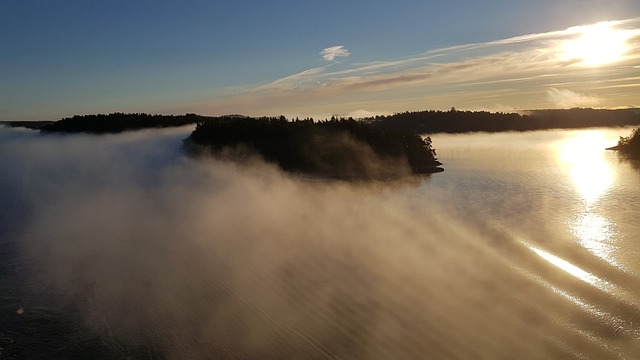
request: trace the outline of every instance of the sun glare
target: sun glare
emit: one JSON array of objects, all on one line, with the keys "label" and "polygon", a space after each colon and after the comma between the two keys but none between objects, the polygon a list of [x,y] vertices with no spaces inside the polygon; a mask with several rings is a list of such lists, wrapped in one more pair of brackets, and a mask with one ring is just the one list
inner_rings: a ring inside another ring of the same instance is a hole
[{"label": "sun glare", "polygon": [[624,30],[619,30],[612,28],[611,23],[604,22],[596,24],[578,27],[576,28],[579,34],[577,38],[564,41],[561,45],[560,52],[560,56],[563,61],[575,61],[584,65],[601,65],[619,61],[627,50],[627,41],[631,36],[629,32]]},{"label": "sun glare", "polygon": [[577,190],[587,204],[591,205],[598,199],[607,192],[613,181],[614,173],[610,166],[604,158],[603,153],[608,140],[602,133],[595,131],[583,133],[577,137],[572,137],[561,142],[556,145],[556,153],[561,167],[569,176],[574,183]]}]

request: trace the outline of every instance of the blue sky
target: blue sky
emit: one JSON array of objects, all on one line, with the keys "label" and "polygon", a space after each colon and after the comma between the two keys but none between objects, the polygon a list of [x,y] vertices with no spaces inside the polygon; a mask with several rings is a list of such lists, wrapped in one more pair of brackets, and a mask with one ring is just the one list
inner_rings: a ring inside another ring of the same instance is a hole
[{"label": "blue sky", "polygon": [[[502,111],[535,108],[583,106],[606,107],[640,106],[638,79],[640,34],[640,1],[567,0],[419,1],[228,1],[55,1],[7,0],[0,2],[0,120],[54,120],[76,114],[121,112],[226,114],[308,116],[350,115],[450,108]],[[617,57],[596,64],[563,44],[585,36],[579,26],[592,24],[608,20],[606,36],[623,39],[624,48]]]}]

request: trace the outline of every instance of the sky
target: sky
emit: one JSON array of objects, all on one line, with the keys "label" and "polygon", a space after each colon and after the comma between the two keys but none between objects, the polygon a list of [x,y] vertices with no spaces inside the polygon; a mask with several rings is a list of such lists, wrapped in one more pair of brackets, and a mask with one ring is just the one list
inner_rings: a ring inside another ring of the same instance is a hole
[{"label": "sky", "polygon": [[607,1],[593,0],[390,1],[386,0],[352,1],[206,1],[202,0],[164,1],[137,0],[89,1],[4,0],[0,2],[0,120],[55,120],[77,114],[124,112],[218,115],[232,114],[298,117],[362,116],[431,109],[456,109],[502,111],[515,111],[528,109],[584,107],[613,108],[640,106],[640,3],[636,0]]}]

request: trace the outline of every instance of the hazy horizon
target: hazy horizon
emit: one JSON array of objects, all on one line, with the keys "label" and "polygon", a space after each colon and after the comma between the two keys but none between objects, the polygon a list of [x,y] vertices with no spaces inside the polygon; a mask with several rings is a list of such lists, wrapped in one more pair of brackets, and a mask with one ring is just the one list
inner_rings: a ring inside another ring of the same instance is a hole
[{"label": "hazy horizon", "polygon": [[[349,116],[357,120],[370,117],[374,117],[378,115],[383,116],[388,116],[405,112],[439,111],[450,111],[451,108],[442,110],[438,109],[426,109],[410,111],[408,110],[395,113],[354,113]],[[33,119],[19,120],[0,120],[0,127],[2,123],[21,122],[53,122],[79,115],[100,115],[100,113],[88,113],[84,114],[76,114],[65,116],[59,119],[49,119],[37,120]],[[572,110],[581,107],[576,107],[572,108],[550,108],[528,109],[523,109],[504,112],[507,113],[515,113],[523,115],[531,112],[553,110]],[[640,106],[638,107],[621,107],[609,108],[587,107],[584,109],[605,110],[640,110]],[[328,120],[332,117],[341,118],[346,118],[346,116],[338,114],[332,114],[327,117],[321,118],[311,116],[308,118],[312,118],[317,121],[324,120]],[[243,116],[252,117],[244,114],[233,113],[235,114],[210,115],[206,114],[195,114],[204,117],[233,116]],[[146,112],[141,112],[142,114],[176,116],[184,115],[190,113],[161,114]],[[475,110],[468,110],[452,107],[457,111],[477,111]],[[117,113],[125,113],[121,111],[115,111],[108,114]],[[267,115],[259,115],[255,117],[270,117]],[[292,118],[287,118],[287,120],[292,120],[299,117],[295,116]],[[278,115],[273,115],[274,117],[285,116],[280,114]],[[126,130],[129,131],[138,131],[136,130]],[[503,111],[494,111],[498,113]],[[476,110],[479,111],[487,111],[485,110]]]}]

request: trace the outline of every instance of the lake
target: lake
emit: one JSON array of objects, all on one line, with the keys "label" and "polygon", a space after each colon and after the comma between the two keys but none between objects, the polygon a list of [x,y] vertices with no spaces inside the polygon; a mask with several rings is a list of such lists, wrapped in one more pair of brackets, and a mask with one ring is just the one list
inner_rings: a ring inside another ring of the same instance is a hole
[{"label": "lake", "polygon": [[435,134],[431,139],[446,172],[385,182],[340,182],[295,177],[252,158],[243,164],[212,159],[193,160],[182,154],[181,144],[190,127],[101,136],[39,135],[32,131],[0,129],[1,211],[3,308],[2,349],[9,358],[40,357],[56,358],[81,357],[293,359],[636,359],[640,353],[640,223],[640,164],[619,159],[616,153],[603,150],[631,132],[631,128],[557,130],[515,133]]},{"label": "lake", "polygon": [[[433,135],[439,158],[445,162],[446,171],[423,182],[421,188],[427,198],[435,195],[472,223],[487,224],[510,242],[508,250],[502,252],[508,264],[527,273],[544,286],[569,301],[588,318],[592,318],[615,329],[614,334],[603,335],[594,329],[569,321],[574,330],[613,353],[626,353],[620,358],[633,358],[639,354],[637,344],[628,348],[615,346],[626,336],[630,342],[640,341],[638,318],[640,287],[640,225],[635,219],[640,210],[640,163],[621,159],[617,153],[604,149],[616,144],[619,136],[629,136],[631,128],[600,128],[580,130],[558,130],[515,133],[444,135]],[[568,286],[564,281],[556,282],[554,272],[562,272],[584,284],[583,289]],[[530,265],[531,257],[538,257],[553,267],[544,271]],[[619,309],[626,307],[629,311],[615,315]],[[513,247],[519,247],[521,251],[514,256]],[[595,356],[587,353],[586,357],[603,358],[602,354]]]}]

